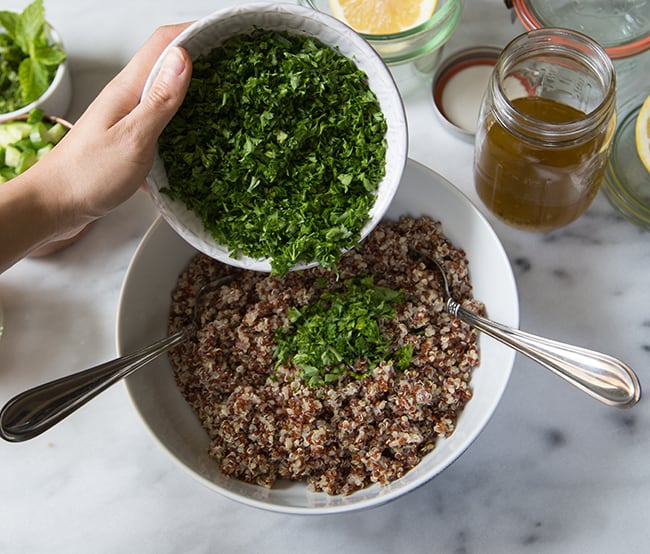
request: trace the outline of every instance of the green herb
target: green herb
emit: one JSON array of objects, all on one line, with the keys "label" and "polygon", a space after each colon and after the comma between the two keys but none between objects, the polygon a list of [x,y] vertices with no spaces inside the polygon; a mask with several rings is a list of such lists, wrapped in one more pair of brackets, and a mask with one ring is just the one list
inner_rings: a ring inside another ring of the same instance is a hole
[{"label": "green herb", "polygon": [[[413,347],[409,345],[391,352],[391,338],[383,335],[379,323],[380,319],[393,319],[396,312],[394,307],[403,301],[402,292],[375,285],[371,276],[358,279],[345,281],[343,289],[333,292],[325,291],[317,302],[302,309],[292,308],[289,314],[290,327],[279,329],[276,334],[277,347],[274,354],[278,365],[292,363],[301,370],[301,377],[311,387],[337,382],[346,373],[358,379],[371,373],[380,362],[392,359],[396,370],[404,370],[410,363]],[[360,359],[362,371],[353,369]]]},{"label": "green herb", "polygon": [[66,54],[62,49],[50,43],[48,36],[49,27],[46,22],[42,0],[34,0],[21,14],[4,10],[0,12],[0,26],[4,28],[5,33],[0,33],[0,113],[11,112],[34,101],[44,93],[52,82],[58,66],[66,60]]},{"label": "green herb", "polygon": [[159,149],[170,183],[165,193],[182,201],[200,216],[206,229],[234,255],[242,254],[256,258],[271,258],[273,273],[284,274],[296,263],[316,260],[325,267],[333,267],[343,250],[356,246],[376,196],[378,185],[385,173],[385,135],[387,127],[377,99],[368,86],[367,77],[350,60],[312,38],[260,30],[251,35],[237,37],[194,61],[193,78],[184,104],[160,138]]}]

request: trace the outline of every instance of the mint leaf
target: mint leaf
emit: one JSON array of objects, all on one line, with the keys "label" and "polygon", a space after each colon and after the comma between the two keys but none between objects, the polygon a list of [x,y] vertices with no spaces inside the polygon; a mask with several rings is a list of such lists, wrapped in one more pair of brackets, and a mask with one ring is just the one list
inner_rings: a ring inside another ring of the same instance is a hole
[{"label": "mint leaf", "polygon": [[18,74],[19,79],[22,90],[22,98],[25,105],[35,101],[46,90],[49,83],[48,72],[44,66],[31,58],[25,58],[20,64]]},{"label": "mint leaf", "polygon": [[0,24],[5,30],[8,35],[15,41],[17,22],[18,24],[19,14],[12,12],[4,10],[0,12]]},{"label": "mint leaf", "polygon": [[50,66],[57,66],[65,61],[66,57],[65,53],[60,48],[49,46],[43,46],[45,47],[36,48],[33,55],[33,59],[43,65]]},{"label": "mint leaf", "polygon": [[35,0],[32,4],[28,5],[18,18],[15,34],[15,40],[26,54],[33,56],[34,47],[43,31],[45,24],[45,18],[42,0]]}]

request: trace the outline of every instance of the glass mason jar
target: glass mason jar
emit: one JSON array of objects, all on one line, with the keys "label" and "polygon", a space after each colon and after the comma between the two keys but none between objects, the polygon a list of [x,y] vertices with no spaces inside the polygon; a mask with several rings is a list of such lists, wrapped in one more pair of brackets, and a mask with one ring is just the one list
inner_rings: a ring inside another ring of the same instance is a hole
[{"label": "glass mason jar", "polygon": [[576,31],[557,28],[545,28],[528,32],[512,40],[501,53],[490,79],[480,112],[475,144],[474,167],[475,186],[479,197],[496,216],[508,224],[527,230],[547,231],[567,225],[578,217],[588,208],[598,191],[604,174],[616,121],[616,79],[612,62],[604,50],[595,41]]},{"label": "glass mason jar", "polygon": [[521,23],[528,30],[550,27],[564,27],[577,30],[596,40],[605,50],[613,62],[617,84],[617,128],[614,134],[611,151],[602,189],[609,202],[625,217],[646,230],[650,230],[650,176],[638,156],[635,143],[635,121],[642,103],[650,92],[650,0],[590,0],[586,2],[571,0],[506,0],[506,5],[513,9]]}]

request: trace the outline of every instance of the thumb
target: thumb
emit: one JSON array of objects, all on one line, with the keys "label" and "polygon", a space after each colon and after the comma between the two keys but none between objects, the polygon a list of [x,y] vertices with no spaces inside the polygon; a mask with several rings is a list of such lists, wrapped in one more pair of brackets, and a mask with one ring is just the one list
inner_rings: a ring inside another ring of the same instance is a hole
[{"label": "thumb", "polygon": [[158,136],[169,122],[182,103],[188,88],[191,76],[191,60],[188,53],[180,47],[172,46],[167,52],[157,75],[150,88],[142,99],[135,111],[141,112],[136,116],[146,131]]}]

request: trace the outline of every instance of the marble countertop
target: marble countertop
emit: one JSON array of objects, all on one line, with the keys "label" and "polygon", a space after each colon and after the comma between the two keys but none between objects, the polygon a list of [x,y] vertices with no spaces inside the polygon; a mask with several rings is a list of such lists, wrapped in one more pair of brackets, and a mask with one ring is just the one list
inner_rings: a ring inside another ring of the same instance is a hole
[{"label": "marble countertop", "polygon": [[[650,535],[650,408],[644,399],[628,412],[606,407],[525,358],[518,357],[503,400],[483,433],[458,461],[425,486],[385,506],[352,514],[312,517],[281,515],[244,506],[213,493],[183,472],[151,438],[131,406],[123,384],[118,384],[44,435],[22,444],[0,443],[0,553],[215,552],[418,552],[472,553],[647,552]],[[650,372],[650,236],[620,217],[601,194],[583,217],[563,230],[545,234],[531,234],[511,229],[489,217],[512,262],[518,286],[523,329],[611,353],[629,362],[644,384]],[[147,195],[140,193],[96,225],[76,246],[50,258],[24,260],[0,277],[0,301],[4,307],[5,333],[0,342],[0,402],[29,387],[115,357],[115,319],[119,291],[129,260],[156,213]],[[47,17],[63,37],[70,56],[75,99],[67,117],[74,121],[98,92],[158,25],[197,18],[233,3],[223,0],[159,1],[45,0]],[[446,177],[481,207],[472,187],[472,145],[446,132],[435,115],[426,80],[404,89],[410,136],[410,156]],[[475,44],[503,44],[522,31],[500,0],[467,0],[459,28],[444,52]],[[26,1],[4,0],[3,9],[21,10]]]}]

